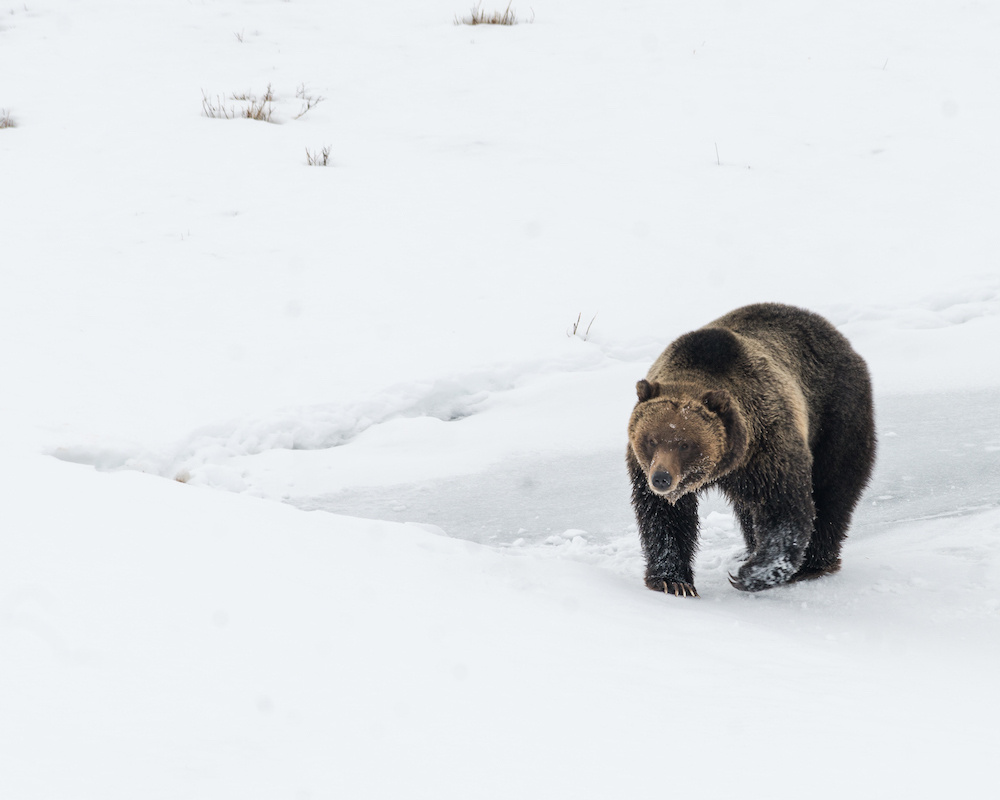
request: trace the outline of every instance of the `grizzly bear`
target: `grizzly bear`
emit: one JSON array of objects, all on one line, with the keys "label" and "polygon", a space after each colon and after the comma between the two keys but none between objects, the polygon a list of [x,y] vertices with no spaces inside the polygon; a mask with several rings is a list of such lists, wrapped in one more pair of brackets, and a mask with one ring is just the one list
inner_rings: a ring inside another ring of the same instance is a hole
[{"label": "grizzly bear", "polygon": [[632,501],[646,563],[645,584],[651,589],[679,596],[696,596],[692,567],[698,532],[697,493],[716,485],[731,502],[746,544],[747,558],[730,581],[738,590],[757,591],[838,571],[840,551],[855,506],[871,475],[876,447],[870,378],[864,361],[830,322],[812,312],[781,304],[756,304],[737,309],[671,343],[637,385],[638,401],[629,421],[627,459],[632,485]]}]

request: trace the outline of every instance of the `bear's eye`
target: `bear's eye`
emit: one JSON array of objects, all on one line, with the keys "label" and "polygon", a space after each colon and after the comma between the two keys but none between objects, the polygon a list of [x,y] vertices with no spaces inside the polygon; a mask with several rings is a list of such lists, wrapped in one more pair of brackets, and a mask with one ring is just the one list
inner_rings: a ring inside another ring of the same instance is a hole
[{"label": "bear's eye", "polygon": [[689,444],[685,442],[686,443],[681,443],[680,448],[681,451],[685,451],[689,449]]},{"label": "bear's eye", "polygon": [[649,448],[653,449],[656,445],[656,441],[654,437],[650,436],[647,439],[647,444]]}]

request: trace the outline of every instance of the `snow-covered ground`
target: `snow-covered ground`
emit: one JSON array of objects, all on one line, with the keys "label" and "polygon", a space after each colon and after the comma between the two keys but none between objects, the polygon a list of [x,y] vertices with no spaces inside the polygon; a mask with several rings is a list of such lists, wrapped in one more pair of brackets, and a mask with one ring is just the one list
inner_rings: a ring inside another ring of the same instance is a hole
[{"label": "snow-covered ground", "polygon": [[[1000,154],[997,148],[1000,9],[995,3],[696,3],[536,0],[513,28],[454,25],[468,2],[209,1],[193,3],[46,0],[0,7],[0,104],[16,125],[0,129],[0,443],[0,797],[23,798],[625,797],[633,794],[768,797],[995,795],[1000,635]],[[667,341],[735,307],[762,300],[797,303],[829,316],[869,361],[875,384],[881,452],[835,577],[747,596],[728,586],[740,539],[720,497],[705,499],[695,602],[646,591],[622,458],[635,383]],[[205,117],[202,97],[237,110],[272,86],[274,122]],[[329,145],[328,167],[305,162]]]}]

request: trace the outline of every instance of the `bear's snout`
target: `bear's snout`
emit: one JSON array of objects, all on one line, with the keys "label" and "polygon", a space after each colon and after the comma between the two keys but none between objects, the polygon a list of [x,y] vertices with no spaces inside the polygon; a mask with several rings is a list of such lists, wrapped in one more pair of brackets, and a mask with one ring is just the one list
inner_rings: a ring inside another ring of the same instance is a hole
[{"label": "bear's snout", "polygon": [[651,482],[654,489],[663,492],[665,492],[669,490],[673,482],[673,478],[669,472],[665,470],[656,470],[651,477]]}]

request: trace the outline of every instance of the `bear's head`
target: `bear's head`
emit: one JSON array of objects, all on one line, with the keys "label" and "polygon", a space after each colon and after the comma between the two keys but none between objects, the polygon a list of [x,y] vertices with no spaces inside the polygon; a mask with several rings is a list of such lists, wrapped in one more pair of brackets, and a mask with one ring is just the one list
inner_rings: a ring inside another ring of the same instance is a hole
[{"label": "bear's head", "polygon": [[645,474],[650,490],[674,504],[682,497],[730,471],[742,457],[746,447],[746,437],[739,411],[729,393],[723,390],[703,390],[687,385],[666,385],[641,379],[637,385],[638,402],[629,421],[629,440],[632,453]]}]

